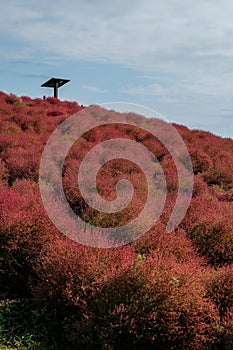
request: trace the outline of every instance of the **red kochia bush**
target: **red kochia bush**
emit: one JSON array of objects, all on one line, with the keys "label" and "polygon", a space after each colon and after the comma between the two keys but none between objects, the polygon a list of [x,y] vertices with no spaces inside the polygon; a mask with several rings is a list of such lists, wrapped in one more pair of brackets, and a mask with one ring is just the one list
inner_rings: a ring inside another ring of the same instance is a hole
[{"label": "red kochia bush", "polygon": [[5,163],[4,162],[0,160],[0,183],[4,184],[8,184],[8,179],[9,173]]},{"label": "red kochia bush", "polygon": [[48,309],[52,311],[65,313],[67,308],[80,307],[79,313],[85,312],[87,305],[88,299],[98,288],[99,279],[103,284],[105,279],[109,278],[108,275],[114,276],[114,274],[129,268],[133,265],[136,259],[136,253],[128,245],[118,249],[97,249],[80,245],[57,233],[52,240],[47,242],[37,260],[34,267],[38,278],[38,283],[32,283],[32,289],[36,301],[47,305]]},{"label": "red kochia bush", "polygon": [[182,225],[194,243],[197,247],[199,252],[207,258],[209,262],[213,265],[221,266],[227,264],[231,264],[233,261],[233,207],[231,203],[223,202],[219,202],[215,197],[210,194],[206,194],[205,196],[198,196],[193,199],[187,215],[183,221]]},{"label": "red kochia bush", "polygon": [[132,243],[133,246],[137,253],[147,256],[151,251],[155,251],[159,254],[169,256],[174,256],[178,262],[188,262],[193,260],[195,262],[199,261],[201,264],[201,260],[198,256],[196,252],[192,243],[183,230],[179,229],[174,232],[168,234],[165,230],[165,225],[158,221],[154,227],[148,232]]},{"label": "red kochia bush", "polygon": [[[73,242],[59,233],[48,218],[43,208],[39,192],[38,181],[39,162],[45,145],[54,129],[70,115],[83,109],[77,104],[52,98],[33,100],[27,97],[9,96],[0,92],[0,285],[22,295],[29,294],[40,307],[56,315],[58,322],[63,330],[71,349],[188,349],[229,350],[233,349],[232,306],[233,207],[231,199],[233,191],[233,140],[225,139],[197,130],[191,131],[183,126],[175,126],[185,141],[192,158],[195,176],[193,198],[186,216],[178,229],[169,234],[164,231],[177,197],[177,170],[166,148],[141,128],[133,128],[129,125],[115,124],[94,129],[82,136],[71,148],[63,169],[63,183],[66,195],[72,207],[84,216],[92,213],[79,194],[77,183],[78,167],[84,155],[97,144],[109,139],[122,137],[141,142],[153,153],[154,177],[158,175],[156,157],[164,171],[167,183],[167,193],[166,204],[159,221],[144,235],[130,245],[113,249],[93,249]],[[99,171],[97,178],[98,191],[106,199],[114,199],[116,181],[124,177],[131,179],[138,194],[134,204],[139,210],[143,205],[146,185],[140,176],[137,168],[126,162],[118,163],[113,161]],[[156,121],[132,115],[128,120],[134,120],[145,126]],[[112,215],[106,218],[96,217],[109,224]],[[185,159],[181,155],[178,162],[185,167]],[[50,167],[50,175],[55,176],[56,168]],[[185,197],[185,188],[180,188],[181,194]],[[120,222],[118,216],[114,216],[116,224]],[[115,111],[106,112],[115,116]],[[86,237],[80,228],[79,234]]]},{"label": "red kochia bush", "polygon": [[[194,349],[207,349],[215,340],[220,319],[212,301],[206,298],[205,277],[205,269],[200,267],[199,259],[195,258],[194,251],[182,232],[165,236],[163,232],[163,225],[159,223],[161,237],[151,235],[148,239],[152,244],[146,243],[147,238],[135,242],[132,247],[128,246],[112,249],[95,249],[82,246],[70,241],[63,236],[57,235],[55,239],[45,245],[34,266],[37,277],[31,285],[35,301],[40,305],[46,305],[48,310],[55,312],[65,320],[66,335],[73,347],[77,346],[81,349],[123,348],[148,349],[155,347],[160,347],[164,349]],[[186,249],[186,257],[181,256],[182,247]],[[142,251],[144,244],[148,246],[146,250]],[[172,242],[177,244],[172,247]]]},{"label": "red kochia bush", "polygon": [[[6,158],[6,162],[9,173],[9,179],[12,184],[17,178],[24,179],[22,178],[38,181],[39,175],[39,164],[40,158],[36,151],[32,153],[32,150],[26,149],[20,147],[10,148],[7,152]],[[33,150],[36,150],[35,146]]]},{"label": "red kochia bush", "polygon": [[83,317],[74,321],[68,320],[69,328],[74,330],[69,334],[73,344],[78,344],[80,349],[101,349],[105,348],[114,349],[150,349],[154,348],[169,349],[206,349],[213,343],[219,321],[217,313],[212,302],[204,297],[205,293],[205,287],[202,280],[203,276],[199,266],[192,263],[180,264],[171,257],[161,256],[154,252],[147,258],[136,260],[134,266],[118,273],[108,275],[95,291],[87,303]]},{"label": "red kochia bush", "polygon": [[200,149],[195,148],[190,150],[189,151],[190,155],[192,159],[192,162],[194,174],[202,173],[208,170],[213,167],[213,162],[208,154],[204,152],[204,151]]},{"label": "red kochia bush", "polygon": [[212,270],[208,279],[207,280],[207,294],[210,299],[214,302],[218,309],[221,321],[221,332],[219,335],[218,344],[219,342],[219,348],[224,348],[230,350],[233,348],[233,265],[232,265],[215,270]]},{"label": "red kochia bush", "polygon": [[[214,340],[220,319],[212,301],[205,298],[205,271],[200,266],[190,245],[182,232],[165,236],[163,232],[163,225],[158,223],[157,235],[148,237],[151,244],[143,237],[131,247],[127,246],[113,249],[94,249],[79,245],[58,234],[54,235],[52,240],[47,242],[34,262],[34,271],[35,275],[31,282],[31,286],[35,301],[40,305],[45,305],[50,312],[54,312],[60,317],[65,319],[66,336],[73,347],[77,345],[79,349],[127,348],[138,348],[149,349],[155,347],[161,347],[165,349],[194,349],[206,349]],[[186,257],[181,255],[182,247],[186,249]],[[142,251],[144,244],[147,249]],[[177,244],[172,247],[172,241]]]},{"label": "red kochia bush", "polygon": [[227,316],[233,309],[233,265],[225,267],[212,271],[208,283],[208,294],[214,302],[218,308],[222,318]]},{"label": "red kochia bush", "polygon": [[[36,259],[46,240],[46,233],[50,226],[50,222],[46,219],[43,208],[40,204],[39,199],[39,195],[29,183],[24,183],[24,190],[20,184],[16,184],[14,189],[10,189],[0,186],[0,274],[0,284],[5,287],[11,288],[15,293],[28,290],[28,279],[33,277],[33,271],[32,267]],[[18,191],[16,187],[21,188],[22,192]],[[27,196],[25,196],[25,188],[27,191]]]}]

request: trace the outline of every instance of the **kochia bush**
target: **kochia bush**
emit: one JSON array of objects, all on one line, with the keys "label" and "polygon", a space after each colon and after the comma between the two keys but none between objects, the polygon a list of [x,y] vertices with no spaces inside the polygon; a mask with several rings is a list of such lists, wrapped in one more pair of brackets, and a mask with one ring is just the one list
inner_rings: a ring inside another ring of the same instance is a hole
[{"label": "kochia bush", "polygon": [[[59,232],[50,221],[43,207],[38,187],[39,164],[44,147],[51,134],[62,121],[82,108],[78,104],[51,98],[43,100],[0,93],[0,285],[17,296],[27,296],[56,317],[71,348],[88,349],[212,349],[232,350],[233,280],[232,269],[233,243],[233,140],[220,138],[209,133],[175,125],[185,142],[192,158],[194,173],[194,191],[188,212],[179,227],[173,232],[167,235],[165,228],[176,201],[178,187],[176,166],[164,146],[143,129],[115,124],[94,129],[81,137],[71,148],[63,167],[63,186],[68,200],[74,211],[85,219],[92,219],[94,223],[109,226],[114,218],[116,225],[129,221],[142,209],[147,195],[145,177],[136,166],[129,162],[110,162],[99,171],[97,181],[99,193],[107,200],[113,200],[116,195],[116,183],[124,177],[133,183],[135,191],[133,202],[122,215],[95,215],[81,196],[77,181],[78,168],[85,154],[97,144],[108,139],[122,137],[141,142],[152,152],[163,168],[167,184],[166,205],[159,220],[150,230],[137,240],[123,247],[111,249],[101,249],[85,247],[70,240]],[[141,124],[154,122],[137,116],[131,116],[137,120],[141,118]],[[103,239],[97,236],[88,239]],[[81,236],[87,234],[80,229]]]}]

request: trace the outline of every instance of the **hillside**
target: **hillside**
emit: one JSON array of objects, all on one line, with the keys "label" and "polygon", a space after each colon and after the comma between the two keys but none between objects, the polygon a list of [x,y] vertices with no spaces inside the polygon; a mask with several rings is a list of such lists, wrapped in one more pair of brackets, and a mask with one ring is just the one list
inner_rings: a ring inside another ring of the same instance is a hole
[{"label": "hillside", "polygon": [[[74,102],[62,102],[53,98],[33,99],[0,93],[0,283],[1,287],[0,316],[0,345],[15,346],[20,349],[161,349],[233,349],[233,140],[220,138],[210,133],[198,130],[189,130],[186,126],[174,125],[184,141],[191,157],[194,175],[194,185],[192,199],[187,213],[177,229],[170,233],[166,233],[166,226],[177,196],[178,188],[176,168],[168,151],[153,137],[141,129],[134,128],[130,130],[125,126],[114,124],[110,127],[94,128],[77,141],[70,150],[63,167],[63,181],[64,191],[73,210],[86,221],[104,227],[119,226],[137,216],[143,207],[146,194],[143,173],[132,164],[121,162],[118,166],[112,161],[100,172],[98,185],[102,196],[110,201],[115,198],[114,188],[119,179],[126,178],[131,179],[136,193],[131,203],[119,216],[94,212],[83,200],[77,184],[78,169],[85,154],[98,143],[111,138],[126,138],[144,144],[158,159],[165,174],[167,189],[165,207],[159,219],[146,234],[126,245],[110,249],[104,249],[88,247],[70,240],[58,231],[50,220],[43,206],[38,185],[40,160],[45,146],[53,131],[69,116],[84,109]],[[142,123],[154,123],[139,116],[132,116]]]}]

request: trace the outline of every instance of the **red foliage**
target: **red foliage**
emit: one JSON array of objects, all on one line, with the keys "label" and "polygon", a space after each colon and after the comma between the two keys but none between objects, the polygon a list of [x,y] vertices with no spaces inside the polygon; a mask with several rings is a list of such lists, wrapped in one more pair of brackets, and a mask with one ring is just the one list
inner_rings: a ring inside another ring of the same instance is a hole
[{"label": "red foliage", "polygon": [[212,270],[208,283],[207,282],[208,288],[208,294],[218,308],[220,313],[220,317],[223,318],[229,317],[233,310],[233,265],[229,265],[229,266],[221,268],[216,270]]},{"label": "red foliage", "polygon": [[[44,210],[39,200],[38,190],[37,192],[30,183],[25,180],[21,180],[21,184],[17,181],[12,189],[8,189],[5,187],[0,187],[0,210],[1,214],[0,219],[0,280],[1,285],[11,288],[15,292],[27,289],[29,280],[33,275],[33,266],[39,253],[47,239],[46,232],[51,225],[45,215]],[[27,194],[25,197],[25,190]]]},{"label": "red foliage", "polygon": [[[97,185],[99,192],[105,199],[112,200],[116,195],[116,183],[124,177],[133,183],[135,191],[132,203],[121,215],[95,215],[82,199],[78,185],[78,169],[85,154],[101,141],[121,137],[143,143],[160,163],[167,181],[167,195],[166,204],[159,221],[144,235],[130,245],[112,249],[99,249],[82,246],[61,235],[47,217],[40,196],[38,182],[39,165],[44,146],[52,133],[63,120],[82,109],[77,104],[52,98],[43,100],[0,93],[0,284],[21,293],[31,293],[35,301],[60,317],[64,325],[64,331],[73,348],[92,349],[206,349],[232,349],[233,277],[232,271],[233,255],[233,140],[221,138],[199,130],[190,131],[184,126],[175,126],[183,138],[191,155],[194,171],[194,185],[193,198],[186,216],[178,229],[170,234],[165,233],[165,227],[176,200],[178,187],[176,167],[164,146],[144,129],[117,124],[93,129],[81,137],[70,150],[63,169],[63,186],[70,205],[80,215],[94,219],[96,224],[107,226],[114,220],[117,225],[131,220],[142,209],[146,195],[145,178],[139,168],[128,162],[111,161],[98,172]],[[132,115],[136,119],[140,119],[141,125],[154,122],[141,117]],[[155,177],[158,170],[155,163]]]},{"label": "red foliage", "polygon": [[182,225],[185,230],[186,230],[197,247],[200,253],[206,257],[211,264],[219,266],[233,263],[233,208],[232,203],[218,201],[215,197],[210,194],[195,197],[192,201],[188,213],[185,218]]},{"label": "red foliage", "polygon": [[153,348],[172,349],[191,349],[195,348],[200,349],[207,348],[213,341],[217,330],[218,316],[213,303],[205,298],[205,286],[203,282],[203,275],[199,266],[193,263],[179,264],[173,258],[166,255],[162,256],[153,251],[148,258],[137,259],[132,267],[113,275],[111,278],[105,278],[105,283],[101,285],[89,299],[85,309],[85,317],[69,323],[70,336],[74,344],[78,342],[83,349],[88,346],[92,349],[97,348],[102,349],[106,344],[110,348],[124,348],[149,349]]}]

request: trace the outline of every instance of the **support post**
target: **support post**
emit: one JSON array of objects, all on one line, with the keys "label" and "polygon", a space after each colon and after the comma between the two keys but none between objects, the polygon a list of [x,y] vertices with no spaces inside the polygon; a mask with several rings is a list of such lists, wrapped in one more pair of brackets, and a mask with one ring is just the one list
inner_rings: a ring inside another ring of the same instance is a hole
[{"label": "support post", "polygon": [[58,98],[58,82],[55,82],[54,87],[54,97],[57,98]]}]

